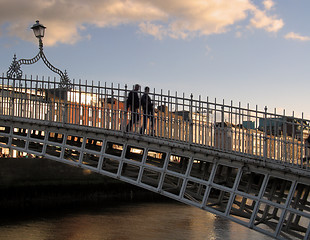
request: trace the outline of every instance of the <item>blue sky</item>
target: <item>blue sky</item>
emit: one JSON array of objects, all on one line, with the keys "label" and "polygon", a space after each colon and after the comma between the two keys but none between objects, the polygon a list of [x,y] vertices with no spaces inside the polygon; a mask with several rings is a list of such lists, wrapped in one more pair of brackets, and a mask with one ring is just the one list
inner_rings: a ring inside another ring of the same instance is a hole
[{"label": "blue sky", "polygon": [[[276,107],[278,114],[286,109],[286,115],[291,115],[293,110],[298,117],[304,111],[304,117],[310,119],[309,103],[310,75],[310,16],[308,12],[310,8],[310,0],[196,0],[91,0],[87,1],[81,0],[0,0],[0,54],[0,71],[6,73],[15,52],[18,58],[32,58],[38,53],[38,43],[30,28],[37,20],[47,27],[43,41],[45,54],[51,63],[62,70],[66,69],[70,78],[119,85],[140,83],[143,87],[147,85],[152,89],[183,93],[188,96],[192,93],[197,99],[200,94],[204,100],[208,95],[210,100],[217,98],[218,103],[224,100],[228,103],[232,100],[236,106],[240,101],[242,106],[249,104],[254,109],[256,104],[261,109],[268,105],[268,110],[273,112]],[[23,73],[29,75],[56,76],[40,61],[30,66],[22,65]]]}]

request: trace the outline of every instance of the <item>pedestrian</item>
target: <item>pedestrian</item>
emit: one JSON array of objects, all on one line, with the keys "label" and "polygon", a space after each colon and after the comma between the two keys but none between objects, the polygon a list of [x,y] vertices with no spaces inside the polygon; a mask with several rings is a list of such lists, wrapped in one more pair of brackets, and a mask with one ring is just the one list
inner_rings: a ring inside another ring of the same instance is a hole
[{"label": "pedestrian", "polygon": [[140,102],[139,101],[138,91],[140,90],[140,86],[139,84],[135,84],[134,87],[134,89],[129,92],[126,104],[126,110],[131,112],[131,118],[126,128],[126,131],[131,131],[134,124],[136,125],[139,121],[139,116],[138,111]]},{"label": "pedestrian", "polygon": [[[149,87],[146,86],[144,92],[143,96],[141,98],[141,104],[143,112],[143,123],[140,133],[142,134],[146,133],[145,132],[146,129],[148,134],[149,133],[153,134],[154,128],[153,130],[154,116],[154,108],[153,103],[149,95]],[[148,130],[147,125],[149,119],[149,124],[150,128]]]}]

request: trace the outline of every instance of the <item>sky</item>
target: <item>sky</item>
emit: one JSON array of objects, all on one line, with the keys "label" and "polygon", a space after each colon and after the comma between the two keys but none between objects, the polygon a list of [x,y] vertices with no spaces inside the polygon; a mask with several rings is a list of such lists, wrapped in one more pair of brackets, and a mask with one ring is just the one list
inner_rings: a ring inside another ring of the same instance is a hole
[{"label": "sky", "polygon": [[[266,105],[270,112],[284,113],[310,119],[309,99],[310,79],[310,0],[304,0],[87,0],[0,0],[0,72],[6,74],[15,53],[18,59],[34,57],[38,52],[38,42],[30,28],[38,20],[47,28],[43,40],[45,55],[52,64],[63,71],[66,70],[71,80],[79,80],[110,85],[131,86],[136,83],[167,93],[182,95],[183,91],[188,98],[192,93],[197,100],[200,94],[201,99],[220,102],[231,103],[245,107],[249,104],[250,108],[263,110]],[[23,74],[37,76],[58,77],[40,61],[32,65],[22,65]]]}]

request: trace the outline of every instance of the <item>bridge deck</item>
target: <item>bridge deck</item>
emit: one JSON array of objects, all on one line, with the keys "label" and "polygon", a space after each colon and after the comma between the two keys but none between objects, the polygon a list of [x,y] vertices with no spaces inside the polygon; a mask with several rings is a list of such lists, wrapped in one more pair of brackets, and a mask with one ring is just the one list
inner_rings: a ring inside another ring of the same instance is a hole
[{"label": "bridge deck", "polygon": [[[309,239],[310,209],[310,174],[305,140],[308,122],[304,119],[290,118],[273,114],[228,106],[220,104],[175,97],[153,94],[159,112],[155,113],[154,120],[155,132],[149,130],[146,134],[140,134],[140,125],[134,126],[132,132],[125,131],[130,118],[123,106],[126,101],[127,89],[88,86],[79,84],[69,91],[57,90],[56,83],[44,82],[37,80],[15,80],[2,78],[0,110],[0,146],[21,152],[28,153],[84,168],[130,183],[211,212],[279,239]],[[147,116],[140,113],[142,118]],[[259,121],[262,126],[259,130]]]}]

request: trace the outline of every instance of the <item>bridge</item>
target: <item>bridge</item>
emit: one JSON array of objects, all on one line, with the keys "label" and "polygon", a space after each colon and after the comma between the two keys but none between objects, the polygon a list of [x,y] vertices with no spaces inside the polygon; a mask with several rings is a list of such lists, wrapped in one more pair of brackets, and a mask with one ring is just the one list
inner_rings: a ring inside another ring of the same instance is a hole
[{"label": "bridge", "polygon": [[[148,116],[140,109],[138,114],[130,114],[125,107],[131,87],[109,84],[97,84],[78,81],[66,88],[54,79],[12,77],[8,78],[3,75],[0,79],[0,148],[9,149],[10,154],[21,155],[32,154],[44,158],[87,169],[146,189],[215,214],[277,239],[310,239],[310,169],[308,149],[306,140],[310,132],[309,120],[281,114],[268,112],[267,108],[261,110],[234,104],[193,97],[176,93],[151,91],[150,95],[155,107],[154,117]],[[150,121],[145,133],[140,131],[143,118]],[[133,124],[131,117],[139,119],[138,124]],[[129,131],[125,128],[128,124],[132,124]],[[152,121],[154,129],[150,128]]]}]

